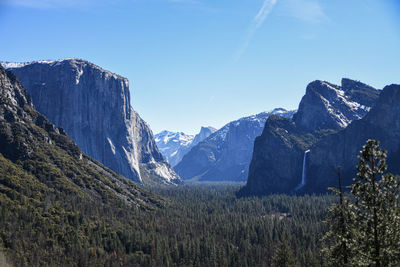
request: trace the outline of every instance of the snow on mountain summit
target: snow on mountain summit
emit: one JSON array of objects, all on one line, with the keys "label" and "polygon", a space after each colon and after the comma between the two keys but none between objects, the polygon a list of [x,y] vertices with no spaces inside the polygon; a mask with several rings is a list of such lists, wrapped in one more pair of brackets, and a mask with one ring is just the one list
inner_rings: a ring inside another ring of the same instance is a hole
[{"label": "snow on mountain summit", "polygon": [[254,142],[255,138],[260,135],[269,116],[274,115],[291,118],[296,111],[288,111],[282,108],[278,108],[273,110],[246,117],[230,122],[191,149],[183,158],[181,162],[174,168],[184,180],[209,181],[245,181],[247,177],[249,164],[251,159]]},{"label": "snow on mountain summit", "polygon": [[212,127],[202,127],[200,131],[196,136],[192,135],[187,135],[182,132],[173,132],[165,130],[155,135],[155,140],[158,147],[160,151],[170,164],[173,166],[177,165],[181,160],[185,154],[189,152],[192,147],[202,141],[206,138],[211,134],[217,130]]}]

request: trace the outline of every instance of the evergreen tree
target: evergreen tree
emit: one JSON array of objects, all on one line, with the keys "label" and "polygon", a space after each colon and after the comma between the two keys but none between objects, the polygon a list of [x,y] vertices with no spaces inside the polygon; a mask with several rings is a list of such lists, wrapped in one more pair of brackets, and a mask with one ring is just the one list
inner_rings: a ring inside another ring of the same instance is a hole
[{"label": "evergreen tree", "polygon": [[338,168],[338,189],[334,188],[328,188],[337,195],[339,199],[339,203],[332,205],[329,211],[327,222],[329,226],[329,230],[322,239],[326,246],[322,251],[326,256],[328,260],[327,265],[332,266],[354,266],[355,261],[354,258],[357,253],[354,244],[355,240],[354,235],[354,230],[355,215],[352,211],[352,205],[349,200],[349,197],[344,195],[341,183],[340,166]]},{"label": "evergreen tree", "polygon": [[398,205],[398,201],[400,186],[400,180],[392,174],[383,174],[387,168],[386,159],[387,153],[379,147],[379,141],[375,140],[368,140],[361,154],[358,158],[360,163],[357,166],[358,173],[351,190],[351,192],[354,197],[354,204],[352,207],[354,214],[357,218],[354,222],[356,237],[356,244],[358,244],[358,262],[361,264],[370,265],[378,267],[383,266],[399,266],[400,262],[399,251],[399,225],[400,223],[398,215],[399,211]]},{"label": "evergreen tree", "polygon": [[368,140],[361,153],[357,167],[358,172],[351,189],[351,197],[345,197],[342,192],[339,173],[339,190],[333,190],[339,197],[339,204],[332,205],[328,221],[330,229],[324,238],[327,246],[324,250],[328,257],[328,265],[351,266],[400,266],[400,253],[398,249],[400,245],[400,235],[398,230],[400,225],[398,202],[400,183],[399,178],[389,173],[384,174],[387,168],[386,159],[386,151],[381,149],[377,140]]},{"label": "evergreen tree", "polygon": [[275,252],[275,254],[273,260],[273,266],[276,267],[294,267],[299,266],[298,262],[294,256],[292,251],[286,241],[282,241],[278,246]]}]

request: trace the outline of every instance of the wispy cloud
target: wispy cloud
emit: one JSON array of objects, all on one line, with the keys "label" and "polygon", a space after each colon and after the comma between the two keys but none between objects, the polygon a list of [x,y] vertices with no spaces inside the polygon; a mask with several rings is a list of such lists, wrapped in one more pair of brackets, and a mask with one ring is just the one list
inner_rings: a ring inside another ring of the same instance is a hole
[{"label": "wispy cloud", "polygon": [[261,27],[268,16],[271,12],[273,8],[276,4],[278,0],[264,0],[262,7],[260,9],[253,19],[249,28],[246,35],[245,39],[240,48],[237,52],[234,59],[235,61],[239,60],[241,56],[242,56],[247,49],[253,37],[257,30]]},{"label": "wispy cloud", "polygon": [[261,8],[253,20],[254,26],[254,30],[255,30],[262,26],[263,23],[269,14],[272,10],[277,1],[278,0],[264,0],[263,4]]},{"label": "wispy cloud", "polygon": [[287,15],[304,21],[314,23],[318,23],[327,19],[328,18],[323,9],[319,1],[320,0],[285,0],[283,3],[284,11]]}]

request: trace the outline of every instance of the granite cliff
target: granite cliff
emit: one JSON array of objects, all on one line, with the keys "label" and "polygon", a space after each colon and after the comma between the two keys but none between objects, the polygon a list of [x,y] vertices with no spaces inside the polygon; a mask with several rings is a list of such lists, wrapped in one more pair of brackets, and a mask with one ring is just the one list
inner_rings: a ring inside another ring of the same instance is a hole
[{"label": "granite cliff", "polygon": [[297,113],[292,117],[297,126],[301,127],[309,131],[313,131],[323,129],[332,129],[337,130],[345,128],[350,123],[354,120],[361,119],[370,109],[374,104],[379,94],[379,91],[363,83],[344,78],[342,81],[342,86],[335,85],[324,81],[315,81],[310,83],[307,87],[305,96],[301,100]]},{"label": "granite cliff", "polygon": [[[0,266],[12,266],[5,263],[4,257],[14,266],[69,266],[73,263],[89,266],[98,265],[100,257],[103,265],[114,265],[115,259],[110,260],[113,250],[109,250],[110,236],[114,236],[115,243],[123,245],[129,233],[140,231],[146,232],[140,228],[144,215],[166,204],[163,199],[152,194],[134,182],[117,174],[89,156],[85,155],[63,129],[54,125],[44,116],[35,110],[30,97],[19,83],[14,74],[7,72],[0,66],[0,207],[1,211],[0,222],[0,241],[2,257]],[[89,258],[97,249],[102,251],[94,264]]]},{"label": "granite cliff", "polygon": [[338,166],[341,166],[341,170],[343,178],[343,184],[348,185],[352,183],[352,179],[356,174],[356,169],[355,167],[358,162],[357,157],[368,139],[376,139],[380,141],[380,146],[387,150],[389,172],[400,174],[400,104],[400,85],[389,85],[384,88],[376,104],[364,118],[360,120],[354,121],[345,129],[334,134],[325,137],[311,147],[307,162],[308,178],[311,182],[304,187],[304,191],[309,192],[321,191],[329,186],[336,186],[338,177],[334,174]]},{"label": "granite cliff", "polygon": [[[63,128],[55,126],[44,116],[35,110],[30,96],[20,84],[17,77],[13,73],[6,71],[0,66],[0,174],[0,194],[8,194],[15,189],[19,197],[14,199],[20,199],[37,204],[33,198],[39,198],[41,202],[45,198],[50,198],[59,193],[69,197],[74,196],[82,201],[117,202],[121,201],[129,206],[149,208],[155,204],[156,196],[152,201],[153,196],[134,183],[121,176],[84,154],[71,138],[67,135]],[[15,179],[10,178],[20,173]],[[41,191],[35,191],[38,186]]]},{"label": "granite cliff", "polygon": [[3,66],[13,72],[20,80],[22,84],[32,96],[34,105],[38,111],[45,115],[56,125],[62,126],[83,151],[90,156],[99,161],[114,171],[128,178],[141,183],[180,183],[180,178],[164,160],[155,143],[153,135],[149,127],[131,107],[130,100],[129,83],[127,79],[103,69],[89,62],[78,59],[66,59],[54,61],[43,61],[24,63],[2,63]]},{"label": "granite cliff", "polygon": [[[303,164],[306,160],[307,173],[312,172],[307,162],[313,152],[313,146],[321,140],[344,129],[353,121],[359,120],[365,116],[375,104],[379,96],[380,91],[362,83],[348,79],[342,79],[342,87],[323,81],[314,81],[307,86],[306,93],[300,102],[298,112],[294,114],[293,119],[288,119],[271,116],[267,121],[261,136],[255,139],[253,156],[250,164],[248,180],[246,186],[240,191],[239,195],[260,195],[272,193],[287,193],[294,192],[296,188],[302,193],[310,187],[297,186],[302,182]],[[326,188],[317,187],[313,190],[325,192]],[[325,159],[323,155],[319,155],[321,160]],[[312,149],[306,156],[305,151]],[[309,174],[306,179],[310,180]]]}]

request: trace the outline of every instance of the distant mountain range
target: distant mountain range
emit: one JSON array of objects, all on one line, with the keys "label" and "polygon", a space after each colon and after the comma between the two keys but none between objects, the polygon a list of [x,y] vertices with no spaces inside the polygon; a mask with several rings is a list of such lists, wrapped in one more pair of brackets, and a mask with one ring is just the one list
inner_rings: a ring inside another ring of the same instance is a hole
[{"label": "distant mountain range", "polygon": [[[86,61],[78,59],[21,63],[0,63],[11,72],[3,72],[3,83],[11,83],[19,88],[18,79],[31,96],[19,96],[23,90],[4,90],[3,94],[15,102],[24,101],[48,118],[51,123],[39,116],[39,127],[57,127],[52,130],[63,135],[70,135],[83,152],[117,173],[137,182],[150,185],[171,184],[175,185],[182,182],[181,176],[185,181],[248,181],[238,195],[261,195],[273,193],[304,193],[325,192],[327,187],[335,184],[335,168],[341,165],[345,184],[349,184],[355,173],[356,156],[368,138],[375,138],[382,141],[382,146],[388,150],[390,169],[396,172],[400,171],[400,136],[399,85],[391,85],[379,90],[358,81],[343,78],[340,86],[320,80],[310,82],[296,112],[279,108],[233,121],[218,130],[204,126],[196,136],[175,132],[163,131],[154,137],[151,130],[130,105],[129,83],[127,79]],[[34,150],[29,143],[20,143],[11,150],[8,140],[10,132],[3,129],[3,156],[18,157],[20,152],[27,156]],[[7,123],[22,120],[12,112],[5,110],[1,116]]]},{"label": "distant mountain range", "polygon": [[229,123],[220,129],[192,148],[174,168],[177,172],[184,180],[201,181],[246,181],[248,174],[248,168],[251,158],[253,147],[254,139],[261,134],[268,116],[275,115],[291,118],[296,111],[288,111],[281,108],[277,108],[270,112],[265,112],[255,115],[243,118]]},{"label": "distant mountain range", "polygon": [[129,81],[125,78],[105,70],[87,61],[78,59],[66,59],[64,60],[28,62],[29,63],[2,63],[2,65],[16,75],[33,99],[33,103],[37,110],[46,116],[56,125],[63,127],[83,151],[114,171],[128,178],[140,183],[151,184],[174,184],[182,182],[180,178],[163,158],[157,147],[151,130],[130,105]]},{"label": "distant mountain range", "polygon": [[392,170],[399,171],[400,117],[400,109],[398,104],[400,100],[400,85],[386,86],[382,92],[360,82],[343,78],[341,87],[322,81],[314,81],[307,86],[306,94],[300,103],[298,112],[290,119],[272,116],[267,121],[261,136],[256,138],[247,184],[238,195],[263,195],[273,193],[303,193],[326,192],[328,186],[337,186],[337,167],[341,166],[344,184],[350,184],[356,172],[357,156],[368,139],[380,139],[383,147],[389,151],[389,166]]},{"label": "distant mountain range", "polygon": [[155,140],[158,147],[160,151],[164,157],[173,167],[177,165],[182,159],[184,155],[190,151],[192,147],[196,145],[205,139],[214,132],[217,130],[210,126],[208,127],[201,127],[200,132],[196,135],[187,135],[182,132],[171,132],[165,130],[155,135]]}]

